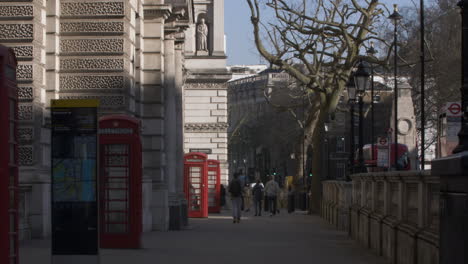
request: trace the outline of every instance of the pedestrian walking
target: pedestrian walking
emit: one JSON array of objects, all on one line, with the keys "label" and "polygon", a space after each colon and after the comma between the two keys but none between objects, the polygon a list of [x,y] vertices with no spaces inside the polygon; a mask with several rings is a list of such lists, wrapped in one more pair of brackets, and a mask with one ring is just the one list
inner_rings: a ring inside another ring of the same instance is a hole
[{"label": "pedestrian walking", "polygon": [[255,216],[261,216],[262,204],[264,188],[263,185],[260,180],[257,180],[257,181],[253,188],[252,189],[252,194],[254,203],[255,211]]},{"label": "pedestrian walking", "polygon": [[226,203],[226,199],[225,196],[226,194],[226,190],[223,184],[221,184],[220,187],[220,206],[223,207],[224,207]]},{"label": "pedestrian walking", "polygon": [[270,179],[267,183],[265,187],[265,193],[269,202],[268,201],[270,212],[270,216],[276,215],[277,211],[277,207],[276,205],[277,201],[277,197],[280,190],[278,183],[274,180],[274,177],[270,177]]},{"label": "pedestrian walking", "polygon": [[238,178],[239,174],[235,173],[237,174],[234,174],[234,178],[230,183],[228,189],[231,196],[232,208],[233,219],[233,223],[238,223],[240,222],[241,214],[242,192],[242,187],[240,182]]},{"label": "pedestrian walking", "polygon": [[290,213],[294,212],[295,208],[295,203],[294,205],[295,197],[294,192],[292,186],[288,186],[288,213]]},{"label": "pedestrian walking", "polygon": [[244,208],[243,208],[245,212],[249,212],[251,207],[251,203],[252,197],[251,189],[249,185],[250,184],[245,184],[243,192],[244,202]]}]

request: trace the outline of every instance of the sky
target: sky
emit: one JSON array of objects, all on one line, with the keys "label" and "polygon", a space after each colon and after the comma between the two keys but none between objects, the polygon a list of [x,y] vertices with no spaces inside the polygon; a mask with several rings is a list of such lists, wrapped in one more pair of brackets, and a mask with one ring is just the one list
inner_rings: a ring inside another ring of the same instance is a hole
[{"label": "sky", "polygon": [[[265,62],[257,52],[253,39],[253,29],[250,20],[250,10],[247,4],[246,0],[225,0],[225,30],[227,46],[228,65],[240,65],[265,64]],[[385,3],[390,9],[394,3],[398,4],[399,6],[410,5],[414,2],[419,3],[419,0],[380,0]],[[428,2],[431,0],[426,0],[424,1]]]}]

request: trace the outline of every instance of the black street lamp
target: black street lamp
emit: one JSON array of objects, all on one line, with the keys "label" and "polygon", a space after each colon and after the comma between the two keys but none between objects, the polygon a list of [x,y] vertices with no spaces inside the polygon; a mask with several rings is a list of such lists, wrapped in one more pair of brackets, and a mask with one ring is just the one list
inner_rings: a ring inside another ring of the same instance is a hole
[{"label": "black street lamp", "polygon": [[244,184],[247,184],[248,183],[247,170],[247,159],[245,158],[243,158],[244,170]]},{"label": "black street lamp", "polygon": [[397,162],[398,160],[398,94],[397,73],[398,68],[397,61],[398,63],[397,52],[397,28],[398,24],[402,17],[398,11],[397,4],[394,4],[394,12],[388,17],[394,25],[394,132],[394,170],[398,170]]},{"label": "black street lamp", "polygon": [[326,177],[329,181],[330,177],[330,136],[329,138],[330,123],[324,123],[325,137],[326,135],[325,140],[327,147],[327,175]]},{"label": "black street lamp", "polygon": [[353,73],[351,73],[351,76],[349,80],[346,85],[346,87],[348,94],[348,102],[350,106],[350,141],[349,168],[349,172],[346,177],[346,181],[350,181],[350,179],[349,175],[354,173],[354,150],[355,146],[354,137],[354,106],[356,99],[356,88],[354,80]]},{"label": "black street lamp", "polygon": [[370,83],[369,78],[370,75],[367,70],[363,62],[361,61],[358,66],[357,70],[354,74],[354,79],[357,90],[359,101],[359,141],[358,168],[358,172],[365,172],[364,160],[363,155],[363,126],[364,128],[363,119],[363,104],[365,92],[368,88]]},{"label": "black street lamp", "polygon": [[458,5],[461,9],[462,23],[462,71],[461,102],[463,114],[462,119],[462,126],[460,131],[458,135],[459,139],[459,145],[454,149],[453,153],[457,153],[462,152],[468,150],[468,0],[463,0],[458,3]]},{"label": "black street lamp", "polygon": [[[374,117],[374,67],[372,63],[370,63],[371,73],[371,154],[372,160],[375,160],[374,153],[375,132]],[[366,53],[370,56],[375,56],[376,52],[378,51],[374,48],[374,44],[371,40],[369,49],[367,49]]]}]

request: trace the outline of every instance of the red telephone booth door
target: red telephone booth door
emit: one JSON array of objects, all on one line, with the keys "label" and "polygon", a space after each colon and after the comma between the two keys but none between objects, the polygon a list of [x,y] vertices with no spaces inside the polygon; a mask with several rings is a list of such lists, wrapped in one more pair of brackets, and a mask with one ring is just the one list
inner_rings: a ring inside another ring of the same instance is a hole
[{"label": "red telephone booth door", "polygon": [[220,202],[220,162],[216,160],[207,160],[208,172],[208,182],[207,180],[208,186],[208,209],[209,213],[219,213],[221,209]]},{"label": "red telephone booth door", "polygon": [[142,178],[141,159],[140,124],[138,120],[127,116],[120,115],[104,116],[99,120],[100,148],[100,173],[99,177],[100,203],[100,246],[103,248],[141,248],[142,221]]},{"label": "red telephone booth door", "polygon": [[15,264],[19,264],[18,253],[18,149],[18,137],[17,133],[18,119],[18,105],[16,78],[16,72],[17,62],[13,50],[0,45],[0,144],[3,149],[0,158],[0,263]]},{"label": "red telephone booth door", "polygon": [[207,164],[206,162],[207,158],[206,154],[202,153],[190,153],[185,155],[184,164],[184,168],[185,182],[184,186],[186,197],[188,204],[188,211],[189,217],[197,218],[208,217],[207,176]]}]

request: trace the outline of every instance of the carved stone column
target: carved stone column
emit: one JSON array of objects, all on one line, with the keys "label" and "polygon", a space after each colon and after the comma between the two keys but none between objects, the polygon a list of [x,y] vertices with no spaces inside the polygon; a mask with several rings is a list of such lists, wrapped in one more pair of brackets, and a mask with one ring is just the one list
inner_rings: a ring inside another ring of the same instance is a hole
[{"label": "carved stone column", "polygon": [[[173,32],[165,35],[164,46],[164,64],[165,68],[164,75],[165,79],[164,88],[164,96],[165,102],[164,106],[165,120],[164,132],[166,161],[165,174],[168,180],[169,198],[169,230],[176,230],[180,229],[180,204],[177,193],[176,186],[177,177],[176,173],[177,161],[176,163],[177,146],[176,135],[177,131],[176,108],[176,72],[175,49],[175,37]],[[166,32],[171,30],[166,29]]]}]

